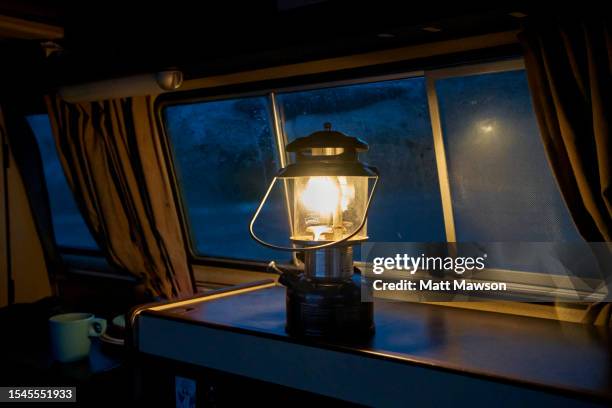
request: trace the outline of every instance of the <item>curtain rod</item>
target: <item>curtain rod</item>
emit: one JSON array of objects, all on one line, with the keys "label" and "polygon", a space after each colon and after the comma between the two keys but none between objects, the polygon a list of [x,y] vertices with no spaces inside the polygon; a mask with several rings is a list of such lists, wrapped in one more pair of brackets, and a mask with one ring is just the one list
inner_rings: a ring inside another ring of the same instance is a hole
[{"label": "curtain rod", "polygon": [[68,102],[80,102],[106,100],[133,96],[156,95],[166,92],[179,89],[183,82],[183,76],[182,71],[172,70],[155,73],[135,75],[121,78],[97,81],[81,84],[60,87],[58,92],[61,98]]}]

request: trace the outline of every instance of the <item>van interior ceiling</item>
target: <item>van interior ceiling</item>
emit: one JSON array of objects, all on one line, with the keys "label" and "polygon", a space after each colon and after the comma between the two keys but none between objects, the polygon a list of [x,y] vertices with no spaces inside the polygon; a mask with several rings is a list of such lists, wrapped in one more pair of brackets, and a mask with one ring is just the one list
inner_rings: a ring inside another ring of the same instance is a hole
[{"label": "van interior ceiling", "polygon": [[583,3],[566,6],[529,2],[473,4],[435,2],[409,5],[394,1],[286,0],[151,3],[0,0],[0,351],[0,406],[21,402],[180,407],[329,404],[333,406],[602,407],[612,406],[612,148],[612,15],[602,6]]}]

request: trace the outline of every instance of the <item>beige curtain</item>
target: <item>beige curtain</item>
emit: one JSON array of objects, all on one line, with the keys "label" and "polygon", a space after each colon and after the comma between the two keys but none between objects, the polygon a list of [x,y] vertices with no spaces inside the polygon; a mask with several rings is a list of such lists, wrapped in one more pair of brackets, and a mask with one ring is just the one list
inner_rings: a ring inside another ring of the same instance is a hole
[{"label": "beige curtain", "polygon": [[604,20],[575,22],[551,21],[534,21],[519,36],[524,50],[527,75],[542,138],[553,171],[561,191],[579,231],[587,241],[612,241],[612,162],[609,155],[612,150],[612,42],[610,23]]},{"label": "beige curtain", "polygon": [[[562,194],[578,230],[586,241],[612,241],[612,163],[610,156],[612,149],[612,28],[608,20],[597,18],[579,21],[548,18],[544,21],[533,21],[519,36],[524,52],[527,75],[542,138],[549,160]],[[597,325],[612,325],[612,308],[609,303],[602,302],[589,305],[584,322]],[[610,253],[601,253],[594,249],[594,254],[604,269]],[[606,276],[606,288],[612,290],[612,277]]]},{"label": "beige curtain", "polygon": [[69,103],[56,96],[47,96],[47,104],[61,162],[83,216],[100,248],[115,265],[142,279],[148,292],[153,296],[170,299],[193,294],[193,282],[166,164],[159,136],[152,97],[146,96],[91,102]]}]

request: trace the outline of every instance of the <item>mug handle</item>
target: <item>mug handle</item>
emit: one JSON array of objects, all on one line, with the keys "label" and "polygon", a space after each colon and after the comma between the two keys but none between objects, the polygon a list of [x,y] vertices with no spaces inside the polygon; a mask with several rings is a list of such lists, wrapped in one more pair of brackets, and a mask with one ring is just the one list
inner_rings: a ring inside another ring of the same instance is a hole
[{"label": "mug handle", "polygon": [[107,326],[107,322],[105,319],[101,318],[93,318],[90,324],[89,331],[89,336],[94,337],[98,337],[103,334],[105,333]]}]

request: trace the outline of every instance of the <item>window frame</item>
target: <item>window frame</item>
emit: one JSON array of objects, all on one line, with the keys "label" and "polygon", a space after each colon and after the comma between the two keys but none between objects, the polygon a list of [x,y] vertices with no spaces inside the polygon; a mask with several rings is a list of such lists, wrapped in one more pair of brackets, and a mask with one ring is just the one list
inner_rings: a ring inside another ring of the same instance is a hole
[{"label": "window frame", "polygon": [[275,96],[284,93],[305,91],[420,77],[424,79],[435,153],[445,230],[446,242],[455,242],[456,238],[453,211],[453,207],[448,176],[445,148],[435,84],[435,80],[453,77],[512,71],[524,69],[524,58],[513,56],[490,62],[469,62],[463,65],[427,70],[411,70],[393,73],[325,81],[314,81],[299,85],[280,84],[255,82],[242,85],[189,91],[166,93],[157,98],[155,102],[156,117],[162,140],[163,148],[169,171],[184,238],[186,239],[186,249],[192,262],[203,265],[237,267],[243,266],[249,269],[265,270],[267,262],[208,256],[197,253],[193,245],[193,239],[187,216],[186,207],[177,175],[172,144],[163,117],[163,111],[166,107],[194,103],[211,102],[250,97],[266,97],[270,100],[268,106],[274,140],[276,144],[280,167],[284,167],[290,159],[284,148],[287,143],[287,137],[283,129]]},{"label": "window frame", "polygon": [[[425,80],[426,93],[435,154],[445,230],[446,242],[456,242],[456,237],[452,199],[448,175],[445,146],[435,82],[440,79],[514,71],[525,69],[523,56],[509,55],[492,61],[480,62],[468,61],[460,65],[442,68],[412,70],[376,75],[359,76],[351,78],[324,80],[311,79],[297,85],[303,78],[293,78],[294,84],[290,84],[292,77],[281,80],[254,82],[175,92],[164,94],[156,99],[156,115],[175,200],[176,201],[187,252],[191,263],[196,266],[226,268],[230,270],[239,270],[266,272],[268,262],[243,259],[208,256],[197,253],[194,247],[186,209],[175,167],[172,144],[163,119],[163,109],[168,106],[193,103],[218,101],[246,97],[269,97],[268,109],[271,121],[271,128],[278,152],[279,165],[283,166],[289,162],[289,156],[284,150],[287,140],[280,118],[276,95],[289,92],[296,92],[393,80],[421,77]],[[520,288],[524,286],[526,290],[550,292],[546,283],[549,279],[547,274],[535,271],[517,271],[491,268],[484,271],[479,275],[479,279],[490,280],[499,280],[502,275],[510,285]],[[569,277],[559,277],[556,281],[556,294],[575,289],[575,280]]]}]

